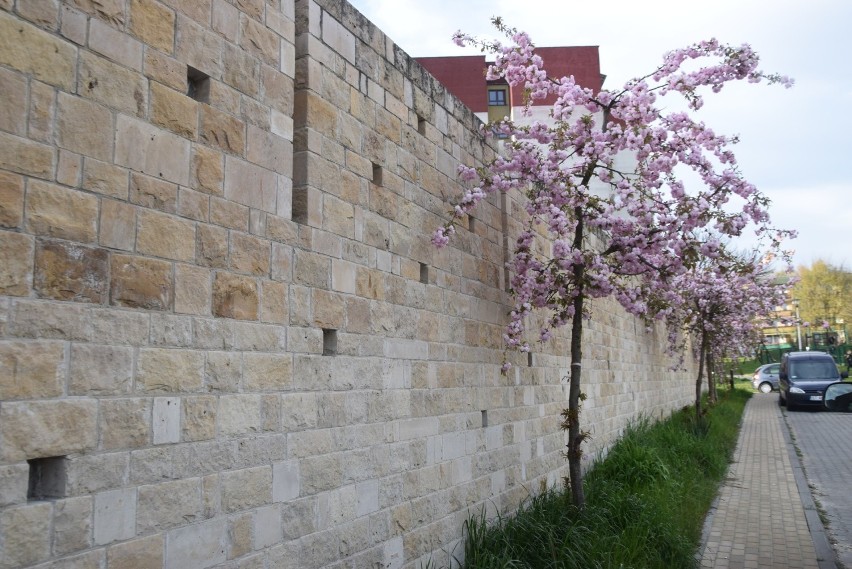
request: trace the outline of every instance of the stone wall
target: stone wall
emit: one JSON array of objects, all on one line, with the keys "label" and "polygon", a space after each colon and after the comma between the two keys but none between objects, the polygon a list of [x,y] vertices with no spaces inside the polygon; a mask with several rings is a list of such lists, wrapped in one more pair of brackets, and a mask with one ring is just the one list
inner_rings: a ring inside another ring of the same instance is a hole
[{"label": "stone wall", "polygon": [[[560,338],[528,357],[514,354],[515,370],[503,377],[501,335],[508,304],[503,266],[506,242],[518,228],[517,204],[509,197],[490,199],[445,251],[432,248],[428,236],[446,216],[446,199],[457,194],[456,166],[486,161],[494,151],[477,133],[478,120],[388,38],[344,1],[317,0],[0,0],[0,567],[100,568],[291,567],[416,567],[430,559],[440,565],[461,554],[462,525],[472,511],[509,511],[530,494],[558,483],[565,472],[558,421],[566,398],[566,338]],[[690,402],[691,376],[669,372],[659,332],[650,332],[610,302],[597,303],[586,340],[586,420],[593,434],[589,452],[603,450],[639,414],[661,415]]]}]

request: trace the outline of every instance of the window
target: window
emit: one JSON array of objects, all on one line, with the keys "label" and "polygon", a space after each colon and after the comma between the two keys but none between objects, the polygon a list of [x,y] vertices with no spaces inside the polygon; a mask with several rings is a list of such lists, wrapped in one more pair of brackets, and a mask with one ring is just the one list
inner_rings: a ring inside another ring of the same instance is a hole
[{"label": "window", "polygon": [[506,93],[506,89],[492,89],[488,91],[489,100],[488,101],[489,106],[507,106]]}]

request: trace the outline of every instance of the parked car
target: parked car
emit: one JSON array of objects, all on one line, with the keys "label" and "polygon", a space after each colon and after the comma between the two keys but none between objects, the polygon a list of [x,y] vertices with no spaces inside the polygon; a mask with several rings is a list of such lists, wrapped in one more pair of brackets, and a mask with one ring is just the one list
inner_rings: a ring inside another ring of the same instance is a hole
[{"label": "parked car", "polygon": [[791,411],[801,406],[809,406],[822,407],[824,391],[828,385],[848,377],[848,372],[840,372],[832,356],[826,352],[805,351],[787,353],[782,358],[779,374],[779,405],[785,405]]},{"label": "parked car", "polygon": [[753,387],[763,393],[769,393],[774,390],[778,390],[779,386],[779,379],[780,363],[769,363],[761,366],[755,370],[752,381]]},{"label": "parked car", "polygon": [[826,411],[852,413],[852,383],[848,382],[836,382],[827,386],[824,395],[824,407]]}]

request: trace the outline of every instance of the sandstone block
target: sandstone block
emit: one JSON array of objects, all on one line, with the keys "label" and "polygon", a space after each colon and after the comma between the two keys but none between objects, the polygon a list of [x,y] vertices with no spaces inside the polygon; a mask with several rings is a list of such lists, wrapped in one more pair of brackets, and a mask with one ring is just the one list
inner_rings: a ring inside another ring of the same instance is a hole
[{"label": "sandstone block", "polygon": [[295,251],[294,282],[297,284],[324,289],[328,289],[330,284],[331,270],[331,259],[325,256],[306,251]]},{"label": "sandstone block", "polygon": [[104,304],[108,297],[109,255],[105,249],[87,247],[60,241],[44,241],[37,244],[35,255],[34,289],[39,297],[60,300]]},{"label": "sandstone block", "polygon": [[198,224],[196,233],[197,239],[196,249],[197,255],[196,259],[199,264],[205,267],[218,268],[223,268],[227,267],[228,259],[228,231],[222,228],[210,225],[202,224]]},{"label": "sandstone block", "polygon": [[283,127],[284,132],[275,132],[274,128],[270,130],[289,141],[293,142],[293,126],[292,117],[294,109],[294,81],[292,71],[294,65],[295,47],[284,39],[281,43],[282,70],[266,66],[261,66],[262,101],[272,109],[272,120],[273,124],[278,120],[285,119],[279,123],[279,127]]},{"label": "sandstone block", "polygon": [[[118,63],[133,70],[141,71],[143,55],[143,44],[129,35],[110,25],[98,20],[91,20],[89,28],[89,38],[88,45],[91,50],[106,56]],[[83,57],[90,55],[84,51]]]},{"label": "sandstone block", "polygon": [[137,496],[135,488],[108,491],[96,494],[94,501],[94,541],[96,545],[104,545],[116,541],[130,539],[136,535],[136,522]]},{"label": "sandstone block", "polygon": [[105,490],[117,488],[125,485],[127,481],[129,472],[129,453],[123,452],[110,453],[89,454],[70,457],[66,459],[66,490],[69,495],[78,495],[91,494]]},{"label": "sandstone block", "polygon": [[204,568],[226,562],[227,540],[227,522],[223,517],[203,523],[190,525],[169,531],[167,539],[169,544],[167,549],[166,562],[166,567],[191,567]]},{"label": "sandstone block", "polygon": [[273,464],[273,502],[285,502],[293,500],[299,497],[300,491],[300,473],[299,462],[295,460],[279,462]]},{"label": "sandstone block", "polygon": [[0,132],[0,169],[51,180],[53,176],[55,155],[52,147],[2,132]]},{"label": "sandstone block", "polygon": [[175,443],[180,441],[180,436],[181,402],[180,398],[170,397],[158,397],[154,398],[152,423],[153,429],[153,444],[158,444]]},{"label": "sandstone block", "polygon": [[233,44],[225,43],[223,54],[223,82],[251,98],[256,99],[258,95],[260,82],[259,63],[253,55]]},{"label": "sandstone block", "polygon": [[241,21],[241,28],[240,43],[241,47],[257,56],[267,64],[274,67],[278,67],[279,63],[280,49],[280,38],[273,32],[257,21],[252,19],[243,18]]},{"label": "sandstone block", "polygon": [[258,550],[275,545],[282,540],[282,528],[281,511],[279,506],[274,505],[258,509],[254,515],[254,549]]},{"label": "sandstone block", "polygon": [[272,503],[272,468],[268,466],[257,467],[221,473],[221,502],[223,511],[231,513],[267,505]]},{"label": "sandstone block", "polygon": [[182,217],[205,222],[209,220],[209,195],[184,187],[179,187],[177,213]]},{"label": "sandstone block", "polygon": [[95,158],[107,162],[111,160],[113,148],[113,121],[112,114],[108,108],[90,100],[60,92],[57,101],[57,142],[59,146],[82,155]]},{"label": "sandstone block", "polygon": [[218,432],[221,436],[230,437],[261,432],[261,399],[259,395],[220,395],[219,406],[217,414]]},{"label": "sandstone block", "polygon": [[261,276],[268,275],[270,266],[270,242],[244,233],[232,231],[230,235],[230,267],[233,271]]},{"label": "sandstone block", "polygon": [[250,220],[250,213],[249,208],[229,200],[216,197],[212,197],[210,205],[210,222],[227,228],[243,231],[248,231]]},{"label": "sandstone block", "polygon": [[78,154],[65,150],[60,150],[57,167],[56,180],[59,184],[72,187],[77,187],[81,185],[82,162],[83,158]]},{"label": "sandstone block", "polygon": [[279,174],[290,176],[292,172],[293,143],[271,132],[249,125],[248,129],[246,157],[248,161]]},{"label": "sandstone block", "polygon": [[196,189],[213,195],[222,196],[223,192],[224,170],[224,162],[221,152],[214,149],[199,145],[193,145],[192,170],[192,180]]},{"label": "sandstone block", "polygon": [[90,495],[82,497],[55,501],[53,524],[53,547],[54,555],[64,555],[89,548],[92,544],[92,536],[93,499]]},{"label": "sandstone block", "polygon": [[36,401],[4,403],[0,411],[0,446],[3,460],[11,462],[43,457],[60,456],[94,449],[97,443],[97,402],[93,400],[79,400]]},{"label": "sandstone block", "polygon": [[101,448],[105,450],[138,448],[149,444],[149,434],[151,427],[149,420],[151,411],[150,406],[150,400],[146,398],[134,398],[132,399],[105,399],[100,402],[101,425]]},{"label": "sandstone block", "polygon": [[157,83],[151,83],[151,119],[154,123],[193,141],[197,137],[198,117],[198,103],[184,94]]},{"label": "sandstone block", "polygon": [[289,313],[289,298],[287,284],[266,280],[262,282],[262,288],[261,299],[262,303],[261,314],[261,321],[276,324],[287,324]]},{"label": "sandstone block", "polygon": [[0,533],[3,537],[3,554],[0,564],[4,569],[27,566],[46,559],[50,556],[50,520],[52,508],[52,504],[45,502],[37,502],[32,504],[5,510],[0,514]]},{"label": "sandstone block", "polygon": [[68,5],[64,5],[60,7],[61,17],[61,23],[60,32],[64,37],[81,46],[85,44],[87,27],[87,18],[85,14]]},{"label": "sandstone block", "polygon": [[174,37],[175,13],[154,0],[131,0],[130,7],[130,21],[129,30],[146,44],[166,53],[172,53],[174,46]]},{"label": "sandstone block", "polygon": [[336,329],[341,329],[344,325],[345,307],[343,295],[337,293],[321,290],[314,290],[312,295],[313,315],[314,325],[321,328]]},{"label": "sandstone block", "polygon": [[165,261],[120,255],[113,255],[111,265],[111,280],[110,301],[112,305],[158,310],[167,310],[171,309],[174,292],[171,263]]},{"label": "sandstone block", "polygon": [[34,247],[34,241],[31,236],[5,231],[0,231],[0,294],[16,296],[27,296],[32,286],[32,275],[31,271]]},{"label": "sandstone block", "polygon": [[223,0],[214,0],[213,4],[212,23],[212,28],[232,43],[236,43],[238,38],[240,13],[238,9]]},{"label": "sandstone block", "polygon": [[22,177],[10,172],[0,172],[0,227],[17,228],[21,226],[23,221],[24,201],[24,183]]},{"label": "sandstone block", "polygon": [[27,194],[27,229],[38,235],[45,235],[90,244],[96,240],[97,226],[98,199],[94,196],[82,192],[31,179]]},{"label": "sandstone block", "polygon": [[226,152],[242,156],[245,151],[245,133],[246,127],[243,121],[229,114],[208,105],[200,105],[199,124],[200,122],[199,139],[203,142]]},{"label": "sandstone block", "polygon": [[81,305],[74,303],[62,303],[22,300],[13,305],[14,310],[11,321],[11,330],[15,336],[25,338],[77,340],[89,340],[88,309]]},{"label": "sandstone block", "polygon": [[126,21],[125,4],[122,0],[73,0],[73,4],[79,9],[93,17],[116,26],[122,28]]},{"label": "sandstone block", "polygon": [[27,100],[26,94],[27,84],[25,76],[6,69],[0,69],[0,100],[4,100],[4,104],[0,111],[0,130],[8,132],[22,137],[26,136]]},{"label": "sandstone block", "polygon": [[286,354],[244,353],[243,388],[250,391],[282,391],[291,389],[292,385],[293,366],[292,355]]},{"label": "sandstone block", "polygon": [[72,92],[75,78],[77,49],[73,45],[26,22],[20,20],[3,11],[0,15],[0,65],[7,66],[52,85],[58,86]]},{"label": "sandstone block", "polygon": [[204,27],[182,17],[177,17],[177,25],[175,57],[193,67],[200,70],[214,78],[220,79],[222,75],[221,62],[224,42],[215,32],[207,29],[211,13],[210,0],[190,4],[182,3],[172,4],[185,13],[192,8],[199,13],[194,17],[200,22],[204,22]]},{"label": "sandstone block", "polygon": [[87,157],[84,159],[82,188],[97,193],[123,200],[128,198],[128,170]]},{"label": "sandstone block", "polygon": [[134,173],[130,176],[129,201],[139,205],[169,213],[175,213],[177,209],[178,185],[171,183],[152,177]]},{"label": "sandstone block", "polygon": [[192,523],[200,519],[201,511],[201,478],[191,478],[180,480],[170,481],[157,484],[140,486],[138,490],[137,517],[137,529],[139,533],[146,533],[153,530],[167,529]]},{"label": "sandstone block", "polygon": [[199,397],[187,397],[182,400],[182,440],[189,441],[209,440],[215,438],[216,433],[217,399],[212,396],[203,396]]},{"label": "sandstone block", "polygon": [[190,143],[181,137],[136,119],[120,114],[117,119],[115,161],[119,165],[178,184],[189,185]]},{"label": "sandstone block", "polygon": [[28,490],[29,468],[28,463],[22,463],[0,466],[0,506],[5,507],[11,505],[26,503]]},{"label": "sandstone block", "polygon": [[182,261],[191,261],[195,259],[195,222],[181,219],[177,217],[148,210],[140,210],[138,213],[136,249],[137,253]]},{"label": "sandstone block", "polygon": [[244,205],[270,213],[276,213],[276,206],[278,183],[278,178],[274,172],[231,156],[227,156],[225,166],[224,195],[228,199]]},{"label": "sandstone block", "polygon": [[277,281],[283,281],[288,282],[292,281],[293,249],[292,247],[281,243],[273,242],[272,247],[271,278]]},{"label": "sandstone block", "polygon": [[227,350],[234,347],[234,322],[226,319],[216,318],[205,319],[193,319],[193,346],[200,348],[214,350]]},{"label": "sandstone block", "polygon": [[254,278],[220,272],[215,275],[213,286],[213,315],[221,317],[248,320],[256,320],[258,316],[258,300],[257,283]]},{"label": "sandstone block", "polygon": [[233,559],[248,554],[252,549],[252,514],[248,513],[234,517],[229,520],[229,543],[228,558]]},{"label": "sandstone block", "polygon": [[175,269],[175,312],[184,314],[207,315],[211,314],[211,270],[190,265],[178,264]]},{"label": "sandstone block", "polygon": [[145,50],[144,72],[147,77],[170,87],[178,91],[183,92],[187,92],[187,69],[184,63],[165,54],[153,49]]},{"label": "sandstone block", "polygon": [[139,355],[136,380],[138,385],[142,390],[152,392],[186,392],[199,391],[202,384],[202,375],[204,367],[204,356],[202,352],[184,350],[156,349],[141,349]]},{"label": "sandstone block", "polygon": [[107,551],[107,566],[111,569],[159,569],[163,568],[164,550],[164,539],[163,534],[156,534],[112,546]]},{"label": "sandstone block", "polygon": [[0,341],[0,400],[29,399],[36,399],[62,396],[63,391],[64,359],[64,347],[62,342],[51,341],[19,342]]},{"label": "sandstone block", "polygon": [[241,369],[242,363],[242,359],[239,353],[229,352],[209,352],[207,358],[205,370],[205,384],[208,391],[214,391],[235,392],[239,390],[242,373]]},{"label": "sandstone block", "polygon": [[127,251],[132,251],[136,240],[136,208],[129,204],[113,200],[103,199],[101,203],[99,234],[98,243],[105,247]]}]

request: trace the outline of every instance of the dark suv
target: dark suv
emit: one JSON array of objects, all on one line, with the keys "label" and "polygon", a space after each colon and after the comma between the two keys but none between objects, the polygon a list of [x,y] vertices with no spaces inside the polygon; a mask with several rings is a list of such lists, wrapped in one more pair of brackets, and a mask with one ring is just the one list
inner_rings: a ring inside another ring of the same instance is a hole
[{"label": "dark suv", "polygon": [[780,395],[779,404],[787,406],[788,410],[793,410],[801,406],[808,406],[821,407],[823,403],[823,396],[826,386],[849,376],[846,372],[840,373],[832,356],[824,352],[816,352],[805,351],[801,352],[791,352],[783,356],[779,373],[779,387]]}]

